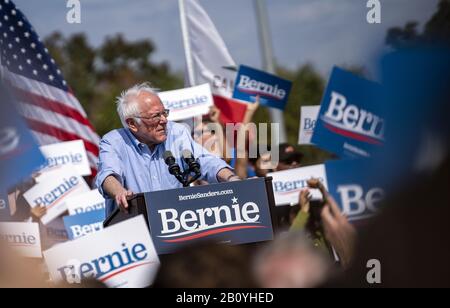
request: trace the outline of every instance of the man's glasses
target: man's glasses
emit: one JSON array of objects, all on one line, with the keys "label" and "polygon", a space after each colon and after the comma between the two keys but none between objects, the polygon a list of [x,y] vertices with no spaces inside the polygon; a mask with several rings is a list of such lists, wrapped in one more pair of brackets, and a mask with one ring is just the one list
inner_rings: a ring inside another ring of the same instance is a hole
[{"label": "man's glasses", "polygon": [[163,116],[167,119],[169,115],[170,111],[169,109],[165,109],[164,111],[157,113],[156,113],[150,117],[145,117],[137,116],[133,117],[135,118],[141,119],[148,120],[155,123],[161,121],[161,117]]}]

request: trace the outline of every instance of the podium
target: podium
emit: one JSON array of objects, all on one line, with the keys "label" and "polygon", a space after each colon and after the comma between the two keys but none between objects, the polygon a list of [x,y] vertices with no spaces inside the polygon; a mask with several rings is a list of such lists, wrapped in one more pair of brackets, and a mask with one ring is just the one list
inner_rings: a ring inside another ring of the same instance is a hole
[{"label": "podium", "polygon": [[[124,212],[117,209],[104,221],[104,227],[106,228],[115,224],[119,223],[123,221],[140,215],[144,215],[146,223],[151,233],[151,227],[149,224],[149,215],[146,202],[145,193],[140,193],[132,197],[129,201],[129,207],[127,212]],[[279,219],[276,209],[272,183],[272,177],[265,177],[264,180],[265,186],[265,190],[267,194],[267,201],[269,205],[269,208],[273,231],[276,234],[279,230]],[[242,180],[245,181],[252,181],[251,179],[249,180]],[[233,183],[239,183],[238,181]]]}]

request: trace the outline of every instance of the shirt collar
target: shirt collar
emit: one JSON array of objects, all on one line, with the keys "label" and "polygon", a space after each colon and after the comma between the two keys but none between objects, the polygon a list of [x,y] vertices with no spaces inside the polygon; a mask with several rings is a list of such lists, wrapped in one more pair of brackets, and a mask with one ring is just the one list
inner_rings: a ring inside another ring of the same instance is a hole
[{"label": "shirt collar", "polygon": [[127,128],[125,128],[125,130],[130,140],[137,151],[142,154],[143,150],[146,145],[138,140],[132,132]]}]

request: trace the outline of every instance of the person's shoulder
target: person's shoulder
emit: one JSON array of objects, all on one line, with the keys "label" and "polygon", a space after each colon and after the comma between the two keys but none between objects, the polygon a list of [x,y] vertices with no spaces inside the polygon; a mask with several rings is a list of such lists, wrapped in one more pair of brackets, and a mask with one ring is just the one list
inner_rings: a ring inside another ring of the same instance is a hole
[{"label": "person's shoulder", "polygon": [[168,129],[173,133],[190,133],[190,129],[188,125],[187,124],[183,124],[175,122],[169,122],[168,125]]},{"label": "person's shoulder", "polygon": [[116,129],[109,132],[102,137],[102,140],[111,142],[123,140],[126,136],[127,134],[125,129],[123,128],[119,128],[121,129]]}]

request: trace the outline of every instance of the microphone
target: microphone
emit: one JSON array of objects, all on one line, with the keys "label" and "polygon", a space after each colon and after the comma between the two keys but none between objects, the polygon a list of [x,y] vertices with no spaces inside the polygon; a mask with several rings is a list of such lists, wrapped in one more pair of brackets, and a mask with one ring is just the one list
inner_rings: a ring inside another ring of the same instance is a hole
[{"label": "microphone", "polygon": [[178,180],[178,181],[184,185],[185,185],[185,180],[184,182],[183,176],[181,172],[180,166],[177,164],[175,159],[171,151],[165,151],[163,155],[164,162],[168,165],[169,173],[175,176]]},{"label": "microphone", "polygon": [[200,165],[189,150],[186,149],[182,151],[182,155],[183,159],[186,163],[188,166],[190,171],[195,173],[197,175],[201,174],[200,167],[201,169]]}]

